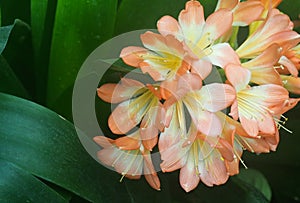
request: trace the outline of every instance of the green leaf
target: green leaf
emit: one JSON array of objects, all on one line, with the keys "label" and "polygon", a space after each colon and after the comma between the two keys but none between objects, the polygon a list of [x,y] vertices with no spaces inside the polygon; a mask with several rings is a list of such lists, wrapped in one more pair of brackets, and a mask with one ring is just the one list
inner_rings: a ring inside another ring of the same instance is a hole
[{"label": "green leaf", "polygon": [[[117,17],[116,28],[115,32],[118,34],[140,29],[155,29],[157,21],[164,15],[171,15],[177,19],[179,12],[185,8],[186,0],[178,0],[174,1],[170,0],[153,0],[149,1],[133,0],[122,0],[119,9]],[[214,9],[216,5],[217,0],[199,0],[204,7],[206,16],[211,13]]]},{"label": "green leaf", "polygon": [[[128,200],[128,196],[123,185],[119,183],[120,176],[114,172],[109,170],[102,166],[97,162],[85,151],[80,143],[73,125],[55,113],[43,107],[31,102],[12,96],[0,93],[0,159],[3,159],[16,165],[25,171],[72,192],[85,199],[94,202],[117,202]],[[98,148],[91,140],[85,140],[88,142]],[[5,172],[0,175],[5,176]]]},{"label": "green leaf", "polygon": [[57,193],[42,182],[33,176],[29,173],[25,171],[13,164],[4,160],[0,159],[0,202],[45,202],[45,200],[48,202],[58,202],[56,203],[64,202],[68,202],[64,198]]},{"label": "green leaf", "polygon": [[55,23],[54,27],[49,68],[47,102],[50,107],[65,116],[71,119],[71,98],[73,85],[78,71],[86,58],[96,47],[106,40],[112,37],[114,27],[117,4],[117,0],[108,1],[106,0],[100,0],[96,1],[92,0],[77,1],[69,0],[58,1],[55,19]]},{"label": "green leaf", "polygon": [[17,19],[13,25],[4,28],[3,32],[3,36],[0,41],[4,42],[1,44],[6,46],[0,48],[5,50],[0,54],[4,57],[14,73],[24,86],[27,91],[32,98],[35,94],[35,79],[33,71],[32,50],[31,35],[31,31],[29,25],[22,21]]},{"label": "green leaf", "polygon": [[9,37],[12,30],[14,26],[15,25],[10,25],[8,26],[0,27],[0,54],[2,54],[2,53],[5,48]]},{"label": "green leaf", "polygon": [[272,192],[269,184],[267,180],[263,174],[256,170],[252,169],[240,169],[240,171],[238,175],[233,177],[234,179],[238,179],[240,181],[247,183],[255,188],[259,191],[265,196],[268,201],[270,201],[272,196]]},{"label": "green leaf", "polygon": [[46,103],[48,72],[50,53],[52,34],[54,25],[54,21],[57,3],[57,0],[31,0],[31,17],[32,39],[33,43],[34,65],[36,81],[36,100],[40,103],[45,105]]},{"label": "green leaf", "polygon": [[27,98],[29,97],[27,92],[8,64],[7,62],[1,54],[0,57],[0,92],[2,92],[15,95],[20,97]]}]

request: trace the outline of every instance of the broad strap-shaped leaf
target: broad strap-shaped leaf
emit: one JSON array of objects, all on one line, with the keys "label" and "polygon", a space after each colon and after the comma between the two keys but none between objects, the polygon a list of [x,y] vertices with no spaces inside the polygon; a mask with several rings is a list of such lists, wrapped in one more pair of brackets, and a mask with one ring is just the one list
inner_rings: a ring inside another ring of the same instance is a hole
[{"label": "broad strap-shaped leaf", "polygon": [[0,57],[0,92],[11,94],[25,98],[27,98],[29,97],[27,92],[24,87],[11,68],[5,59],[1,54]]},{"label": "broad strap-shaped leaf", "polygon": [[[0,159],[3,159],[16,165],[25,171],[55,184],[72,192],[83,198],[93,202],[106,202],[111,201],[120,202],[121,200],[128,201],[128,196],[123,185],[119,183],[120,176],[114,172],[106,169],[88,155],[80,143],[73,125],[57,114],[43,107],[31,102],[12,96],[0,93]],[[90,140],[90,145],[97,145]]]},{"label": "broad strap-shaped leaf", "polygon": [[37,178],[12,163],[2,159],[0,159],[0,202],[46,202],[44,201],[51,202],[56,202],[58,203],[69,202],[66,200],[56,192],[50,188],[44,183]]},{"label": "broad strap-shaped leaf", "polygon": [[102,43],[113,36],[113,32],[117,7],[117,0],[78,1],[68,0],[58,1],[57,5],[50,57],[48,83],[47,102],[49,106],[57,112],[71,119],[71,98],[73,86],[78,72],[81,66],[90,53]]},{"label": "broad strap-shaped leaf", "polygon": [[35,92],[35,76],[33,70],[32,52],[31,33],[30,26],[23,21],[16,19],[12,25],[0,28],[1,29],[0,33],[0,53],[5,59],[18,79],[19,79],[24,86],[28,92],[30,96],[34,96]]}]

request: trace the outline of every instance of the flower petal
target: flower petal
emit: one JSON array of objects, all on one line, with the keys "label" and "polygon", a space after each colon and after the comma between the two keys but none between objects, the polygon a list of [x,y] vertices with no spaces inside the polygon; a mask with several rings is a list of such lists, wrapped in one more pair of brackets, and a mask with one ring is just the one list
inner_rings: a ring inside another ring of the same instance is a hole
[{"label": "flower petal", "polygon": [[234,17],[233,22],[233,26],[244,26],[248,25],[254,21],[259,19],[264,9],[263,5],[258,1],[249,1],[245,2],[240,2],[235,10],[233,15]]},{"label": "flower petal", "polygon": [[130,47],[123,48],[120,54],[120,56],[126,64],[135,67],[139,67],[139,65],[142,61],[143,63],[143,58],[140,56],[147,53],[148,52],[145,48],[132,46],[128,46]]},{"label": "flower petal", "polygon": [[194,73],[198,74],[201,78],[203,80],[211,73],[212,69],[212,64],[211,62],[200,59],[201,60],[196,60],[192,63],[192,67],[191,72]]},{"label": "flower petal", "polygon": [[133,115],[132,116],[130,112],[131,110],[130,101],[127,101],[120,103],[113,111],[108,120],[108,124],[111,131],[116,134],[124,134],[126,133],[139,123],[141,120],[141,118],[139,114]]},{"label": "flower petal", "polygon": [[211,62],[211,63],[220,67],[223,68],[230,63],[235,64],[240,64],[240,61],[238,56],[228,43],[220,43],[207,48],[210,49],[211,53],[202,59],[205,59]]},{"label": "flower petal", "polygon": [[144,155],[144,174],[145,178],[151,187],[159,191],[160,189],[160,181],[155,170],[153,165],[152,162],[150,153],[148,151],[148,153]]},{"label": "flower petal", "polygon": [[241,123],[243,127],[247,133],[248,134],[253,137],[256,137],[258,135],[259,129],[257,120],[253,118],[249,118],[242,116],[244,115],[239,115],[239,118]]},{"label": "flower petal", "polygon": [[237,92],[246,88],[250,80],[251,76],[251,72],[248,70],[244,68],[239,65],[231,64],[230,64],[225,67],[225,73],[228,80],[235,88]]},{"label": "flower petal", "polygon": [[294,63],[291,61],[285,56],[281,56],[281,57],[278,63],[281,64],[287,68],[288,70],[292,75],[292,76],[297,77],[298,75],[298,70]]},{"label": "flower petal", "polygon": [[196,188],[200,181],[200,177],[197,170],[196,169],[197,166],[195,166],[195,157],[194,157],[192,152],[190,150],[188,157],[188,159],[185,165],[181,168],[180,172],[180,176],[179,179],[181,187],[187,192],[189,192],[194,189]]},{"label": "flower petal", "polygon": [[97,93],[99,97],[103,100],[107,102],[114,103],[118,103],[126,100],[129,99],[134,96],[137,92],[139,90],[144,87],[144,85],[138,81],[132,79],[126,78],[122,78],[119,84],[112,84],[108,83],[103,85],[99,88],[97,89]]},{"label": "flower petal", "polygon": [[205,35],[205,33],[209,33],[209,35],[210,39],[214,41],[215,40],[217,39],[225,33],[231,28],[233,20],[233,16],[232,12],[226,9],[221,9],[211,14],[206,20],[203,32],[203,35]]},{"label": "flower petal", "polygon": [[175,36],[177,39],[181,41],[182,36],[181,29],[176,19],[170,16],[164,16],[157,22],[157,26],[159,33],[160,33],[164,36],[171,35]]},{"label": "flower petal", "polygon": [[179,15],[178,20],[179,18],[179,23],[183,33],[185,39],[184,40],[193,44],[196,44],[197,41],[201,35],[205,21],[204,23],[204,14],[202,5],[197,1],[188,1],[186,4],[185,10],[182,10]]},{"label": "flower petal", "polygon": [[205,109],[211,112],[216,112],[224,109],[231,105],[234,100],[235,100],[236,96],[236,94],[234,88],[232,88],[232,86],[225,84],[214,83],[203,86],[199,92],[200,96],[200,101],[204,109]]}]

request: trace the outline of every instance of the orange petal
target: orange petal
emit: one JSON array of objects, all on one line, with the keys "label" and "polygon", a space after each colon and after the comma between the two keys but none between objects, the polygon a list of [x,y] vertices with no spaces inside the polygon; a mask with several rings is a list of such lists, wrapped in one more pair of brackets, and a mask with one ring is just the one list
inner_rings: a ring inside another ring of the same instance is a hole
[{"label": "orange petal", "polygon": [[203,164],[203,165],[199,163],[198,167],[199,169],[201,180],[203,183],[209,186],[216,185],[224,184],[228,179],[229,176],[228,175],[224,161],[222,160],[220,155],[214,150],[209,157],[205,160],[203,161],[207,164]]},{"label": "orange petal", "polygon": [[135,138],[129,136],[125,136],[120,138],[119,138],[115,140],[115,144],[119,149],[126,150],[132,150],[139,149],[140,145],[140,141]]},{"label": "orange petal", "polygon": [[257,120],[253,118],[247,118],[241,115],[239,117],[241,124],[247,133],[248,134],[253,137],[256,137],[257,136],[259,131],[258,124]]},{"label": "orange petal", "polygon": [[263,119],[259,122],[258,123],[260,132],[262,133],[274,135],[276,131],[275,123],[273,118],[272,115],[268,114],[266,114]]},{"label": "orange petal", "polygon": [[139,115],[131,115],[130,110],[131,110],[129,105],[130,101],[125,101],[117,106],[113,111],[108,120],[108,124],[111,131],[116,134],[124,134],[126,133],[139,123],[141,119]]},{"label": "orange petal", "polygon": [[240,64],[240,61],[238,56],[228,43],[220,43],[207,48],[211,50],[211,53],[205,57],[208,60],[213,64],[223,68],[227,65],[231,63],[236,65]]},{"label": "orange petal", "polygon": [[206,20],[205,25],[203,31],[203,33],[209,33],[209,37],[213,40],[215,40],[217,39],[225,33],[231,28],[233,20],[233,17],[232,12],[226,9],[221,9],[211,14]]},{"label": "orange petal", "polygon": [[299,76],[298,75],[298,70],[294,63],[287,58],[286,56],[282,56],[279,61],[278,63],[281,64],[286,67],[291,74],[295,77]]},{"label": "orange petal", "polygon": [[240,65],[230,64],[225,67],[225,72],[226,76],[229,81],[235,88],[237,92],[246,88],[250,80],[251,76],[251,72],[245,68],[241,67]]},{"label": "orange petal", "polygon": [[203,86],[199,92],[201,96],[199,101],[200,101],[204,109],[205,109],[211,112],[216,112],[224,109],[231,105],[232,103],[236,98],[236,94],[234,88],[232,88],[232,86],[225,84],[214,83]]},{"label": "orange petal", "polygon": [[115,141],[107,137],[103,136],[97,136],[92,139],[99,145],[104,148],[108,148],[113,146],[114,142]]},{"label": "orange petal", "polygon": [[195,33],[201,33],[204,23],[204,14],[202,5],[197,1],[188,1],[186,4],[185,9],[180,12],[178,19],[179,19],[179,23],[182,29],[182,31],[186,41],[190,41],[195,44],[199,36]]},{"label": "orange petal", "polygon": [[245,2],[240,2],[234,12],[233,17],[234,15],[233,24],[235,26],[244,26],[248,25],[254,21],[259,19],[264,9],[263,5],[258,1],[249,1]]},{"label": "orange petal", "polygon": [[203,80],[211,73],[212,69],[212,63],[208,61],[203,60],[199,59],[201,60],[197,60],[192,63],[192,67],[191,72],[194,73],[198,74],[201,78]]},{"label": "orange petal", "polygon": [[144,172],[145,178],[151,187],[157,190],[160,190],[160,181],[158,177],[156,172],[155,171],[154,166],[153,166],[150,153],[149,152],[146,154],[144,154]]},{"label": "orange petal", "polygon": [[118,103],[126,100],[129,99],[134,96],[137,92],[139,90],[145,86],[141,83],[135,80],[127,78],[122,78],[119,84],[110,84],[110,83],[102,85],[101,87],[97,89],[97,93],[99,97],[103,100],[107,102],[114,103]]},{"label": "orange petal", "polygon": [[168,35],[165,37],[159,34],[148,31],[147,32],[141,35],[141,39],[145,47],[149,49],[158,53],[163,53],[172,54],[175,56],[182,57],[184,53],[183,47],[180,41],[177,40],[174,36],[170,35]]},{"label": "orange petal", "polygon": [[196,169],[197,166],[195,166],[195,157],[194,157],[192,152],[190,152],[188,156],[188,159],[185,165],[180,170],[180,175],[179,179],[181,187],[187,192],[189,192],[194,189],[196,188],[200,181],[200,177],[197,170]]},{"label": "orange petal", "polygon": [[176,19],[170,16],[164,16],[157,22],[157,26],[158,30],[163,36],[172,35],[177,37],[177,39],[180,39],[180,35],[182,38],[181,29]]},{"label": "orange petal", "polygon": [[139,47],[130,46],[123,49],[122,50],[120,54],[120,56],[126,64],[135,67],[139,67],[139,64],[145,60],[141,57],[142,55],[147,53],[148,51],[146,49]]}]

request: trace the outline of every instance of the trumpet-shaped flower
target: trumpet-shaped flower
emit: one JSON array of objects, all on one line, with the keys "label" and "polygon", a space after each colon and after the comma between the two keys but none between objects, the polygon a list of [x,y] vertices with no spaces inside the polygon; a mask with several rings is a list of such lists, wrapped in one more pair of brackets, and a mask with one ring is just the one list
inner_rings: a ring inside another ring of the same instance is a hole
[{"label": "trumpet-shaped flower", "polygon": [[160,190],[160,182],[152,163],[150,151],[145,149],[140,140],[139,130],[133,133],[133,134],[113,140],[109,138],[102,136],[98,136],[94,137],[94,141],[103,148],[97,154],[98,159],[103,163],[108,166],[114,167],[116,171],[126,177],[132,179],[139,179],[143,174],[151,187],[157,190]]},{"label": "trumpet-shaped flower", "polygon": [[98,96],[105,101],[113,103],[117,103],[121,102],[113,111],[108,120],[108,124],[112,132],[116,134],[125,134],[141,122],[141,134],[144,146],[150,151],[156,145],[158,133],[163,130],[164,124],[160,121],[165,119],[163,119],[163,110],[162,105],[160,102],[161,97],[159,92],[159,88],[151,85],[146,86],[139,82],[133,79],[123,78],[119,84],[105,84],[98,89]]},{"label": "trumpet-shaped flower", "polygon": [[180,41],[184,42],[186,48],[190,55],[197,59],[203,59],[208,61],[215,65],[222,67],[226,66],[229,62],[233,62],[239,63],[239,60],[236,54],[229,44],[225,43],[221,43],[213,45],[214,42],[229,30],[231,29],[232,24],[233,20],[233,16],[231,11],[226,9],[221,9],[211,14],[205,21],[204,14],[202,5],[197,1],[187,1],[185,9],[181,11],[178,18],[178,23],[177,20],[170,16],[165,16],[160,19],[157,24],[158,29],[161,34],[165,36],[172,35],[176,37]]},{"label": "trumpet-shaped flower", "polygon": [[295,40],[299,40],[300,36],[296,31],[292,31],[293,25],[288,16],[284,14],[280,13],[280,11],[276,9],[272,9],[269,13],[267,18],[263,24],[259,26],[257,30],[246,39],[239,47],[236,51],[240,58],[253,58],[260,54],[267,48],[274,43],[276,43],[280,46],[288,41]]},{"label": "trumpet-shaped flower", "polygon": [[248,70],[239,66],[229,64],[225,69],[226,76],[229,82],[235,87],[237,96],[235,101],[232,106],[230,115],[236,120],[239,119],[242,125],[245,130],[250,136],[257,137],[259,133],[270,134],[276,134],[276,129],[275,122],[272,115],[274,113],[274,109],[284,106],[284,104],[289,98],[288,91],[281,86],[272,84],[257,86],[252,87],[248,86],[251,76],[251,72]]},{"label": "trumpet-shaped flower", "polygon": [[190,69],[190,60],[183,48],[183,44],[174,37],[170,35],[168,36],[163,36],[155,33],[149,32],[145,33],[141,35],[142,44],[147,48],[135,47],[132,46],[124,48],[121,52],[120,56],[126,64],[135,67],[139,67],[144,73],[148,73],[154,80],[159,81],[170,79],[174,78],[177,74],[180,75],[184,73]]},{"label": "trumpet-shaped flower", "polygon": [[219,0],[216,7],[216,10],[223,9],[228,9],[232,11],[233,13],[233,26],[244,26],[248,25],[254,21],[258,20],[260,18],[264,8],[263,4],[259,1],[249,1],[241,2],[238,0]]},{"label": "trumpet-shaped flower", "polygon": [[229,176],[227,172],[227,167],[224,161],[225,160],[230,162],[234,160],[232,149],[229,144],[224,138],[208,137],[198,132],[194,124],[191,124],[189,131],[185,139],[178,135],[178,141],[161,151],[162,159],[161,167],[164,172],[172,171],[180,168],[180,183],[183,189],[188,192],[194,189],[199,184],[200,180],[205,184],[209,186],[218,185],[225,183]]},{"label": "trumpet-shaped flower", "polygon": [[298,71],[300,68],[300,44],[298,45],[296,44],[298,44],[300,40],[294,40],[287,42],[283,48],[282,55],[278,62],[281,68],[278,68],[277,71],[281,74],[290,74],[295,77],[299,76],[298,75]]},{"label": "trumpet-shaped flower", "polygon": [[[191,118],[198,130],[204,134],[209,135],[217,135],[221,133],[222,129],[222,125],[221,123],[215,114],[215,112],[222,110],[229,106],[233,101],[235,99],[234,90],[230,85],[214,83],[206,85],[202,87],[202,83],[201,78],[197,75],[192,73],[188,73],[180,77],[178,81],[173,81],[177,83],[177,88],[175,92],[171,92],[172,96],[169,97],[164,103],[164,107],[167,109],[179,101],[183,103],[190,114]],[[175,113],[171,113],[172,116]]]},{"label": "trumpet-shaped flower", "polygon": [[275,44],[273,44],[265,50],[258,56],[246,62],[242,63],[242,67],[246,68],[251,71],[251,75],[250,82],[261,85],[262,84],[273,84],[282,85],[282,81],[279,74],[278,73],[275,69],[274,67],[278,62],[279,58],[281,57],[281,53],[282,49],[279,45]]}]

